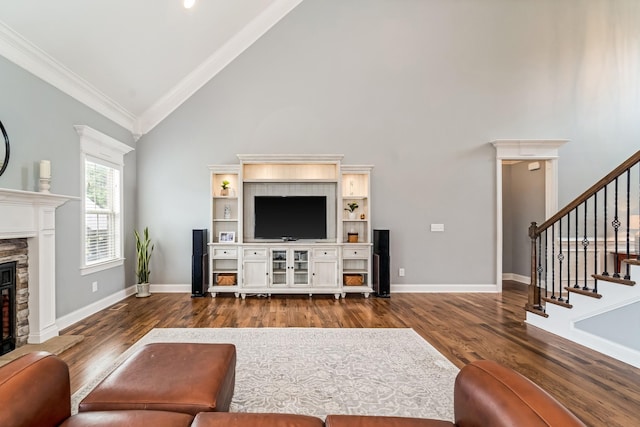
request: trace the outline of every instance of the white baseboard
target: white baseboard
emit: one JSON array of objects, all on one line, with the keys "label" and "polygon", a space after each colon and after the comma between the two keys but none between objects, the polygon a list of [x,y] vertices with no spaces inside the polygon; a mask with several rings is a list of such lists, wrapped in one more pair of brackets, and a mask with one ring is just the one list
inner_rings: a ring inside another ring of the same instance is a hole
[{"label": "white baseboard", "polygon": [[391,293],[471,293],[490,293],[501,292],[501,287],[494,284],[395,284],[391,284]]},{"label": "white baseboard", "polygon": [[156,292],[157,293],[187,293],[191,294],[192,288],[191,290],[191,285],[185,284],[156,284],[158,285],[150,284],[150,292],[152,293]]},{"label": "white baseboard", "polygon": [[[132,295],[136,294],[136,286],[134,285],[111,295],[73,312],[55,320],[59,331],[66,328],[120,301]],[[150,293],[191,293],[191,286],[184,284],[168,284],[158,285],[150,284]]]},{"label": "white baseboard", "polygon": [[531,281],[530,277],[513,273],[503,273],[502,278],[504,280],[514,281],[529,285]]},{"label": "white baseboard", "polygon": [[55,320],[59,330],[66,328],[82,320],[87,317],[96,313],[136,293],[135,285],[115,293],[91,304],[64,316]]}]

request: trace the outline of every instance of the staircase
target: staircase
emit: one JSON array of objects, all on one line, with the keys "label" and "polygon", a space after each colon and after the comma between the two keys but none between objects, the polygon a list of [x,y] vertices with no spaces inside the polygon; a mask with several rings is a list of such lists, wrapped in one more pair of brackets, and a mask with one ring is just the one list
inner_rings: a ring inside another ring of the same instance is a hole
[{"label": "staircase", "polygon": [[525,310],[527,323],[563,337],[640,368],[640,285],[635,285],[640,279],[640,150],[610,173],[542,224],[532,223],[528,233],[531,239],[531,278]]}]

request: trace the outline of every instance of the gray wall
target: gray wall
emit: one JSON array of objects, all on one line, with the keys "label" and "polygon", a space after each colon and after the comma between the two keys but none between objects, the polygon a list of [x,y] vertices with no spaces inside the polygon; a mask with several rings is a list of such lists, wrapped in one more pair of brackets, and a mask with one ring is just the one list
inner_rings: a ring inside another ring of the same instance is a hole
[{"label": "gray wall", "polygon": [[[139,227],[148,226],[157,244],[152,265],[154,283],[190,283],[190,229],[207,227],[209,213],[207,164],[236,163],[236,153],[343,153],[345,163],[375,164],[372,177],[373,227],[391,229],[392,284],[495,284],[496,229],[495,150],[487,141],[503,138],[568,138],[573,141],[560,150],[560,204],[566,203],[637,150],[640,134],[639,77],[640,3],[633,1],[534,0],[521,1],[501,0],[306,0],[138,143],[139,203]],[[445,223],[445,233],[430,233],[429,223]],[[406,269],[406,277],[397,277],[398,266]]]},{"label": "gray wall", "polygon": [[503,165],[503,273],[511,273],[530,278],[530,259],[531,254],[528,228],[532,222],[542,223],[545,218],[545,187],[544,162],[540,161],[540,170],[528,171],[529,162],[519,162],[515,164]]},{"label": "gray wall", "polygon": [[[119,126],[0,56],[0,117],[9,135],[11,152],[8,168],[0,178],[0,188],[37,191],[38,164],[41,159],[50,159],[52,176],[51,192],[73,196],[80,196],[80,149],[79,138],[72,125],[84,124],[133,146],[131,134]],[[126,266],[86,276],[80,276],[81,245],[80,234],[81,205],[79,201],[71,201],[56,210],[56,314],[58,318],[79,309],[135,283],[134,267],[128,262]],[[136,177],[135,151],[125,156],[125,209],[124,213],[126,237],[125,256],[130,260],[135,260],[135,243],[130,237],[135,219]],[[99,291],[93,294],[91,286],[92,281],[98,281]]]}]

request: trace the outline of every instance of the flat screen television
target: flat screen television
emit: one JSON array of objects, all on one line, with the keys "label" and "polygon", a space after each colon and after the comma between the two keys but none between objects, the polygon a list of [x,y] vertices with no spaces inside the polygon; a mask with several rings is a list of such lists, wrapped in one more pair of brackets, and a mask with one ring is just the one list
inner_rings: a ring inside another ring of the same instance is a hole
[{"label": "flat screen television", "polygon": [[327,201],[326,196],[255,196],[254,200],[255,208],[255,221],[254,238],[259,239],[327,239],[327,214],[326,209]]}]

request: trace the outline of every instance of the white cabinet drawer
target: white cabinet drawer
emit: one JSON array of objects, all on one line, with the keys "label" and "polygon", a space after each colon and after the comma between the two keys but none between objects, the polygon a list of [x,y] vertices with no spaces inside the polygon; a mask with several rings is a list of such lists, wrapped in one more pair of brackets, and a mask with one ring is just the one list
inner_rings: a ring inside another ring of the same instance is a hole
[{"label": "white cabinet drawer", "polygon": [[313,259],[330,258],[337,258],[337,248],[314,248],[313,251]]},{"label": "white cabinet drawer", "polygon": [[243,257],[244,259],[259,258],[266,258],[268,255],[268,250],[265,248],[245,248],[243,251]]},{"label": "white cabinet drawer", "polygon": [[344,247],[343,250],[343,258],[355,258],[362,259],[367,258],[370,256],[370,252],[369,248],[354,248]]},{"label": "white cabinet drawer", "polygon": [[228,247],[230,248],[214,248],[213,251],[213,258],[237,258],[237,248],[232,248]]}]

